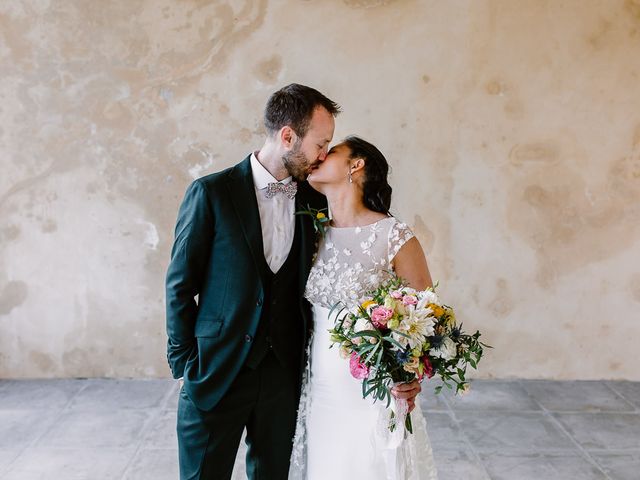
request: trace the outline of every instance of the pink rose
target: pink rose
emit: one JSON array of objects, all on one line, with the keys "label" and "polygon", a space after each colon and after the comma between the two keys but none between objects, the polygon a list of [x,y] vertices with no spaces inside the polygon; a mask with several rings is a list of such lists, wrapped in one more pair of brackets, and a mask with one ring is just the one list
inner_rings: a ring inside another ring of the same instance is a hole
[{"label": "pink rose", "polygon": [[368,377],[369,373],[369,368],[360,361],[360,358],[355,352],[351,354],[350,361],[350,371],[352,376],[357,379],[364,379]]},{"label": "pink rose", "polygon": [[379,307],[374,308],[371,314],[371,320],[373,324],[376,328],[382,328],[386,327],[388,321],[393,315],[393,310],[382,306],[377,306]]},{"label": "pink rose", "polygon": [[417,299],[415,296],[411,295],[405,295],[402,300],[402,301],[405,306],[412,305],[416,305],[417,303]]},{"label": "pink rose", "polygon": [[390,296],[395,299],[401,299],[403,295],[400,291],[392,291],[394,292],[390,292]]}]

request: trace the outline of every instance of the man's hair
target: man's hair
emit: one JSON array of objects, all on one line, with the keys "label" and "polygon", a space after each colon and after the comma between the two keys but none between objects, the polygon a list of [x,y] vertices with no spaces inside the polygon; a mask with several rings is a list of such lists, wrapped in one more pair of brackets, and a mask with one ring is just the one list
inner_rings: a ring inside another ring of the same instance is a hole
[{"label": "man's hair", "polygon": [[308,130],[311,118],[316,107],[322,107],[335,117],[340,111],[340,106],[313,88],[294,83],[286,86],[272,94],[267,103],[264,114],[264,123],[268,134],[272,135],[285,126],[290,126],[300,138],[304,137]]}]

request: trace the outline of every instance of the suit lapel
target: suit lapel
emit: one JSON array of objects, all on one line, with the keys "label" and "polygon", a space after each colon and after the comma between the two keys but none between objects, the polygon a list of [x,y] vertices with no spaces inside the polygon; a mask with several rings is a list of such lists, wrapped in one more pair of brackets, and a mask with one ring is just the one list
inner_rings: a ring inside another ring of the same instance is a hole
[{"label": "suit lapel", "polygon": [[254,184],[251,170],[250,155],[246,159],[232,169],[229,174],[229,193],[245,237],[254,260],[254,262],[264,285],[266,278],[268,278],[268,266],[265,259],[261,225]]}]

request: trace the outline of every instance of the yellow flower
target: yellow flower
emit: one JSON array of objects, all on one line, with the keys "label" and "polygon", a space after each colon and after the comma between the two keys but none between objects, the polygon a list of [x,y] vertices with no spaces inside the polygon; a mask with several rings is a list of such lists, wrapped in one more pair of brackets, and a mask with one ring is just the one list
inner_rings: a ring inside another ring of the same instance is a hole
[{"label": "yellow flower", "polygon": [[456,322],[456,318],[453,310],[451,309],[447,309],[446,312],[448,316],[447,321],[447,325],[452,328],[453,327],[455,326]]},{"label": "yellow flower", "polygon": [[316,216],[317,219],[322,219],[326,218],[325,214],[321,212],[318,212]]},{"label": "yellow flower", "polygon": [[376,302],[372,300],[367,300],[361,304],[362,309],[366,310],[369,306],[374,305],[376,305]]},{"label": "yellow flower", "polygon": [[433,303],[429,303],[428,306],[433,312],[436,318],[440,318],[444,313],[444,309],[438,305],[437,305]]}]

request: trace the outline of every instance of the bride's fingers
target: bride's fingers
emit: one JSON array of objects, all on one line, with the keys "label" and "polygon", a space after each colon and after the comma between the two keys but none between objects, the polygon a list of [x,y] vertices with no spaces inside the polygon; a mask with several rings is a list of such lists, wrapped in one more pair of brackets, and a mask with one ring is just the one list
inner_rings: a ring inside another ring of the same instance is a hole
[{"label": "bride's fingers", "polygon": [[412,398],[418,395],[421,391],[421,387],[419,382],[415,381],[410,383],[400,384],[394,387],[391,391],[393,395],[397,398],[405,399]]},{"label": "bride's fingers", "polygon": [[420,390],[413,389],[411,390],[407,390],[403,391],[397,390],[392,390],[392,393],[395,398],[408,400],[409,399],[413,399],[418,395],[419,391]]}]

